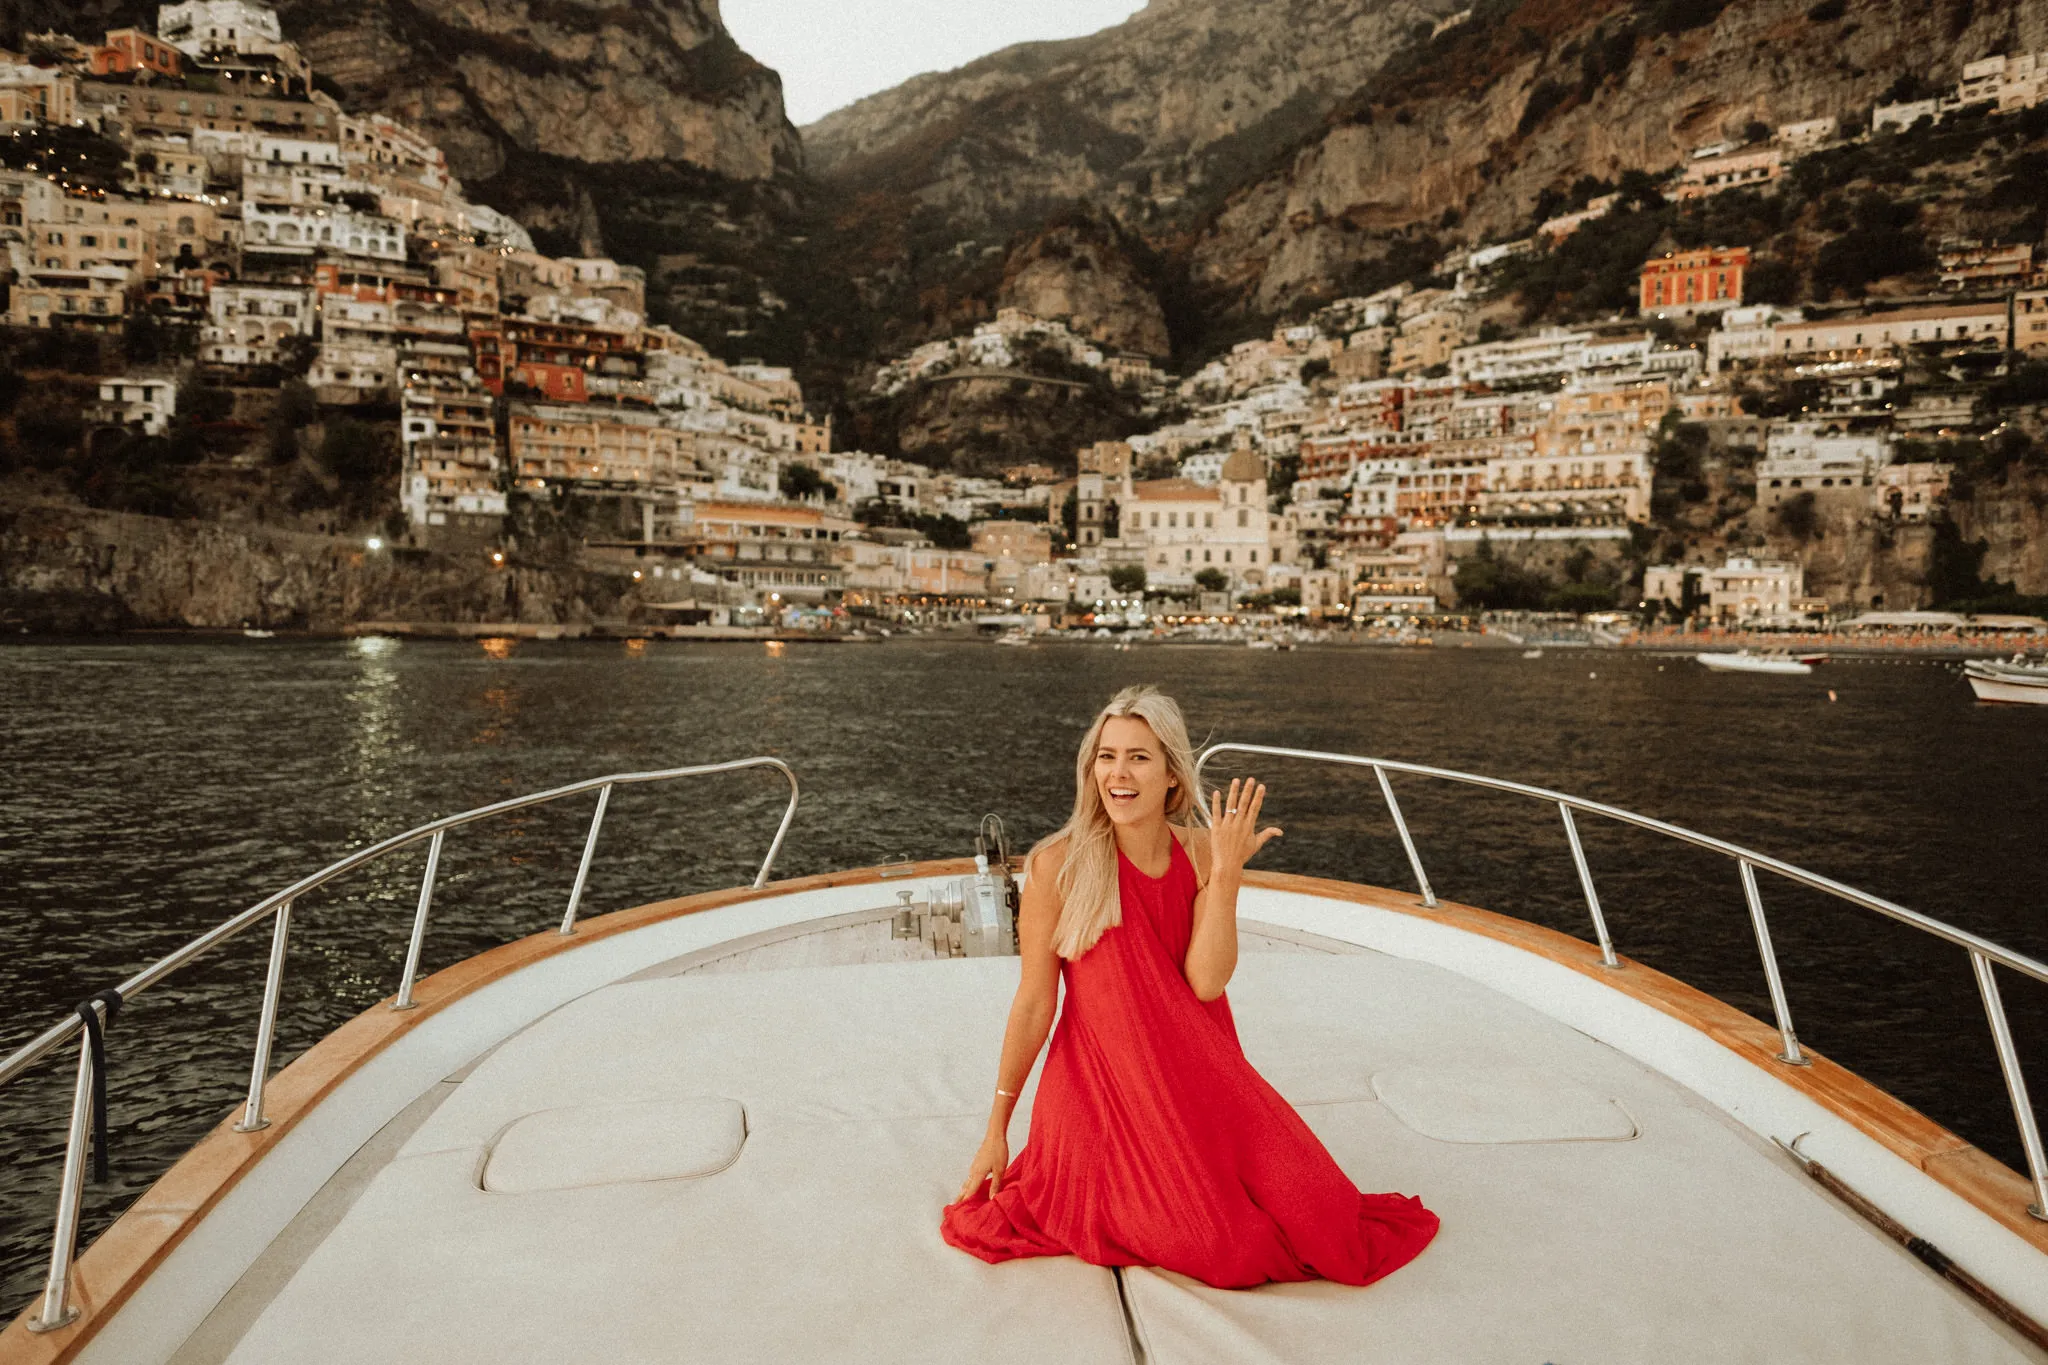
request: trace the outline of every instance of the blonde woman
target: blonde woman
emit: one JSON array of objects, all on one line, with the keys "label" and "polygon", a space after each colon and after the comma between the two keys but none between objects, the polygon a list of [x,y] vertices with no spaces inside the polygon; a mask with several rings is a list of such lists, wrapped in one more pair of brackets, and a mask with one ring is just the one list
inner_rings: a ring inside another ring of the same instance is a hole
[{"label": "blonde woman", "polygon": [[[1320,1278],[1363,1286],[1419,1255],[1437,1231],[1438,1219],[1412,1196],[1359,1193],[1292,1108],[1244,1059],[1224,992],[1237,962],[1236,902],[1244,864],[1281,830],[1257,826],[1266,788],[1248,778],[1202,801],[1185,724],[1177,704],[1150,686],[1120,692],[1093,723],[1077,757],[1075,805],[1068,823],[1032,851],[1018,927],[1023,972],[1007,1025],[987,1133],[941,1229],[948,1243],[991,1262],[1026,1256],[1072,1254],[1098,1265],[1152,1265],[1186,1274],[1221,1288]],[[1016,1098],[1051,1030],[1063,980],[1066,994],[1039,1085],[1026,1148],[1010,1160],[1007,1131]]]}]

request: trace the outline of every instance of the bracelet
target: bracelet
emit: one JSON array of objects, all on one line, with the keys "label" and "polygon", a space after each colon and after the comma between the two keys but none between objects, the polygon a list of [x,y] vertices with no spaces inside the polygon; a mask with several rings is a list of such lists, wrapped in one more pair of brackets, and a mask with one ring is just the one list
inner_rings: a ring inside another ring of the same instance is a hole
[{"label": "bracelet", "polygon": [[995,1093],[999,1096],[1015,1099],[1017,1096],[1016,1092],[1012,1092],[997,1088]]}]

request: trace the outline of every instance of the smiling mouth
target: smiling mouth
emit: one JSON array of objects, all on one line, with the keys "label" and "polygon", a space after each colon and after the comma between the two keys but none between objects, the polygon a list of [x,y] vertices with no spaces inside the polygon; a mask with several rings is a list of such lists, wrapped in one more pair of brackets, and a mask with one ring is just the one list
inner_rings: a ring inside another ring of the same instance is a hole
[{"label": "smiling mouth", "polygon": [[1109,798],[1113,801],[1127,803],[1135,800],[1138,794],[1135,789],[1118,787],[1113,787],[1108,789]]}]

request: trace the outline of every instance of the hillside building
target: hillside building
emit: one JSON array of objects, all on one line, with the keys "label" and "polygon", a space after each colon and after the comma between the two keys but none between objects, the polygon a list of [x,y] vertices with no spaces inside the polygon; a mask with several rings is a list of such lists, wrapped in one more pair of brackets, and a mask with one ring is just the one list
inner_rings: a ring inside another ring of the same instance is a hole
[{"label": "hillside building", "polygon": [[1685,316],[1704,311],[1718,311],[1742,305],[1745,274],[1752,260],[1747,246],[1715,247],[1669,253],[1644,263],[1639,282],[1639,311],[1646,315]]}]

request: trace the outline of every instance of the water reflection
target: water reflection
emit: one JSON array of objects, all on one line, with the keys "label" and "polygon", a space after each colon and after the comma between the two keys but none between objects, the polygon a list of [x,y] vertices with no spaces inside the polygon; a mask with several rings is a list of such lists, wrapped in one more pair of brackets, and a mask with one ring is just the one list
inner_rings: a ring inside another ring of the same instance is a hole
[{"label": "water reflection", "polygon": [[483,713],[482,723],[472,738],[472,744],[495,745],[503,743],[508,729],[516,716],[517,702],[515,694],[511,688],[499,685],[485,688],[477,697],[477,709]]}]

